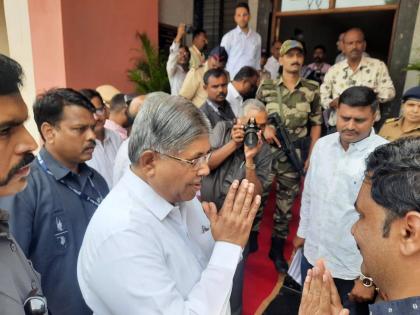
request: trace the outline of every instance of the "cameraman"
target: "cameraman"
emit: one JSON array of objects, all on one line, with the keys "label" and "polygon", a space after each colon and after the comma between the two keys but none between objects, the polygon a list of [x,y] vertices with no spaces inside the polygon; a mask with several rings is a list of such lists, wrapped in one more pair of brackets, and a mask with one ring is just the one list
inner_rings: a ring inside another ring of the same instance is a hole
[{"label": "cameraman", "polygon": [[[262,137],[267,121],[267,113],[263,103],[255,99],[249,99],[244,102],[244,116],[234,124],[229,121],[222,121],[217,123],[210,136],[210,141],[213,152],[209,160],[208,165],[211,171],[209,175],[203,178],[201,192],[201,197],[202,201],[213,201],[219,209],[221,204],[222,205],[231,184],[235,179],[241,180],[246,178],[247,180],[255,185],[254,194],[260,194],[270,186],[269,175],[271,167],[271,151],[269,145],[263,141]],[[230,299],[232,315],[237,314],[241,314],[242,302],[243,270],[247,249],[243,252],[244,258],[239,264],[233,282],[232,294]],[[255,136],[255,146],[251,148],[245,144],[247,136],[249,138]],[[255,119],[255,124],[253,129],[248,123],[251,119]]]}]

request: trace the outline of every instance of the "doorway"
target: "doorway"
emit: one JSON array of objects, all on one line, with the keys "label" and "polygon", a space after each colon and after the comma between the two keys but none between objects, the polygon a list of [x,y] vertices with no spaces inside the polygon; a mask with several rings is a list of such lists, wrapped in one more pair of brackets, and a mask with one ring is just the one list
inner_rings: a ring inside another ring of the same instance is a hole
[{"label": "doorway", "polygon": [[359,27],[364,31],[367,44],[366,52],[372,57],[377,58],[387,63],[390,53],[390,45],[392,38],[393,26],[395,14],[393,9],[388,11],[376,11],[337,13],[331,13],[312,15],[293,15],[280,17],[280,40],[284,41],[294,36],[296,32],[302,32],[307,52],[307,61],[310,62],[312,55],[313,48],[317,45],[321,44],[325,46],[327,51],[327,62],[333,64],[338,51],[336,45],[338,35],[352,27]]}]

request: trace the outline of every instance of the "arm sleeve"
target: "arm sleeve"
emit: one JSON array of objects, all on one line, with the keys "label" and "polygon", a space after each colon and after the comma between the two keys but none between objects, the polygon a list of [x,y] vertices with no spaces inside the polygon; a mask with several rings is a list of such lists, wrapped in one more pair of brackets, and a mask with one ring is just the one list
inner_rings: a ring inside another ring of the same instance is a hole
[{"label": "arm sleeve", "polygon": [[258,160],[258,162],[256,166],[256,173],[258,178],[259,178],[263,191],[264,191],[268,190],[270,186],[272,181],[270,177],[271,168],[272,162],[272,155],[271,150],[268,144],[264,144],[262,149],[260,153],[261,157],[262,158]]},{"label": "arm sleeve", "polygon": [[258,33],[258,38],[257,45],[255,53],[256,54],[255,57],[256,62],[255,66],[256,70],[260,70],[261,68],[260,62],[261,58],[261,37]]},{"label": "arm sleeve", "polygon": [[322,112],[322,107],[321,107],[319,90],[318,87],[314,94],[314,97],[311,103],[311,111],[309,119],[310,119],[311,125],[321,125],[323,121]]},{"label": "arm sleeve", "polygon": [[[240,246],[222,242],[216,242],[208,264],[195,284],[187,295],[181,293],[171,275],[161,246],[154,233],[150,229],[146,228],[141,231],[127,231],[119,233],[103,244],[91,275],[89,277],[89,288],[101,301],[110,314],[123,314],[127,315],[144,314],[154,315],[163,314],[182,314],[211,315],[225,314],[229,306],[229,300],[233,278],[241,253]],[[110,257],[109,253],[121,253]],[[142,246],[132,246],[138,243]]]},{"label": "arm sleeve", "polygon": [[230,47],[231,49],[230,43],[231,45],[229,38],[229,33],[228,33],[223,36],[221,41],[220,46],[224,47],[226,51],[228,53],[228,57],[230,54]]},{"label": "arm sleeve", "polygon": [[377,86],[375,91],[377,95],[379,102],[383,103],[392,100],[395,96],[395,89],[392,80],[389,75],[388,70],[386,66],[383,62],[380,62],[377,80]]},{"label": "arm sleeve", "polygon": [[333,84],[333,75],[331,67],[327,72],[324,78],[324,80],[320,87],[320,99],[321,105],[324,109],[328,109],[330,105],[329,105],[333,100],[332,94]]},{"label": "arm sleeve", "polygon": [[173,42],[171,46],[170,47],[170,53],[168,59],[166,68],[169,79],[170,78],[174,76],[176,71],[177,65],[177,59],[179,51],[179,43]]},{"label": "arm sleeve", "polygon": [[297,232],[297,236],[305,239],[306,237],[310,221],[310,211],[312,183],[312,178],[314,170],[316,166],[316,161],[318,153],[319,142],[316,142],[312,153],[310,157],[310,162],[308,171],[305,177],[304,188],[302,194],[301,206],[300,211],[300,219],[299,226]]},{"label": "arm sleeve", "polygon": [[196,80],[195,77],[195,69],[190,69],[186,76],[179,93],[179,95],[189,100],[193,99],[199,87],[199,84],[201,84],[201,80]]}]

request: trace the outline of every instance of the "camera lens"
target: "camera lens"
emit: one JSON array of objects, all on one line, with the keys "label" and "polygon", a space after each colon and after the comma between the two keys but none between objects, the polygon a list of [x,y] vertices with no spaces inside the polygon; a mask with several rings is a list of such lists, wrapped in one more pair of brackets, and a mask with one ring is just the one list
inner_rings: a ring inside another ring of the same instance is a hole
[{"label": "camera lens", "polygon": [[244,129],[245,129],[245,134],[244,141],[245,145],[251,148],[255,147],[257,145],[258,141],[258,134],[259,129],[257,126],[254,118],[251,118],[248,122]]}]

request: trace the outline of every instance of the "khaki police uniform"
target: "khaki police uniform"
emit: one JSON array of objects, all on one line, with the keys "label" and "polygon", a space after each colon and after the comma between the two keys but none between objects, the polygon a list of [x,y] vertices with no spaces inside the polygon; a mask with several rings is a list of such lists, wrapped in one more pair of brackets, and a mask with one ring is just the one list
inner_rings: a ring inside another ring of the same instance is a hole
[{"label": "khaki police uniform", "polygon": [[9,233],[8,219],[10,215],[4,210],[0,209],[0,314],[5,315],[25,315],[24,308],[24,301],[31,295],[37,294],[42,295],[40,276],[33,268],[31,263],[27,260],[20,247],[15,240]]},{"label": "khaki police uniform", "polygon": [[[277,112],[282,120],[290,136],[290,140],[294,142],[298,148],[302,146],[298,143],[303,143],[303,138],[309,144],[309,132],[308,125],[322,125],[322,110],[320,102],[319,85],[316,81],[309,80],[301,78],[297,83],[294,90],[290,91],[283,83],[282,77],[276,80],[265,80],[260,86],[257,92],[257,98],[266,104],[268,114]],[[283,239],[287,238],[288,232],[288,225],[291,218],[291,209],[294,201],[299,191],[300,180],[300,176],[294,168],[283,150],[272,146],[273,159],[271,179],[276,178],[277,189],[276,190],[276,206],[274,216],[274,220],[273,237]],[[253,231],[258,230],[259,225],[262,214],[260,210]],[[264,205],[270,191],[264,191],[262,196]],[[282,93],[280,98],[278,93]]]},{"label": "khaki police uniform", "polygon": [[394,141],[395,140],[403,137],[414,136],[420,136],[420,124],[414,127],[407,130],[403,130],[402,127],[404,119],[405,118],[392,118],[387,120],[386,120],[379,133],[379,135],[390,141]]}]

